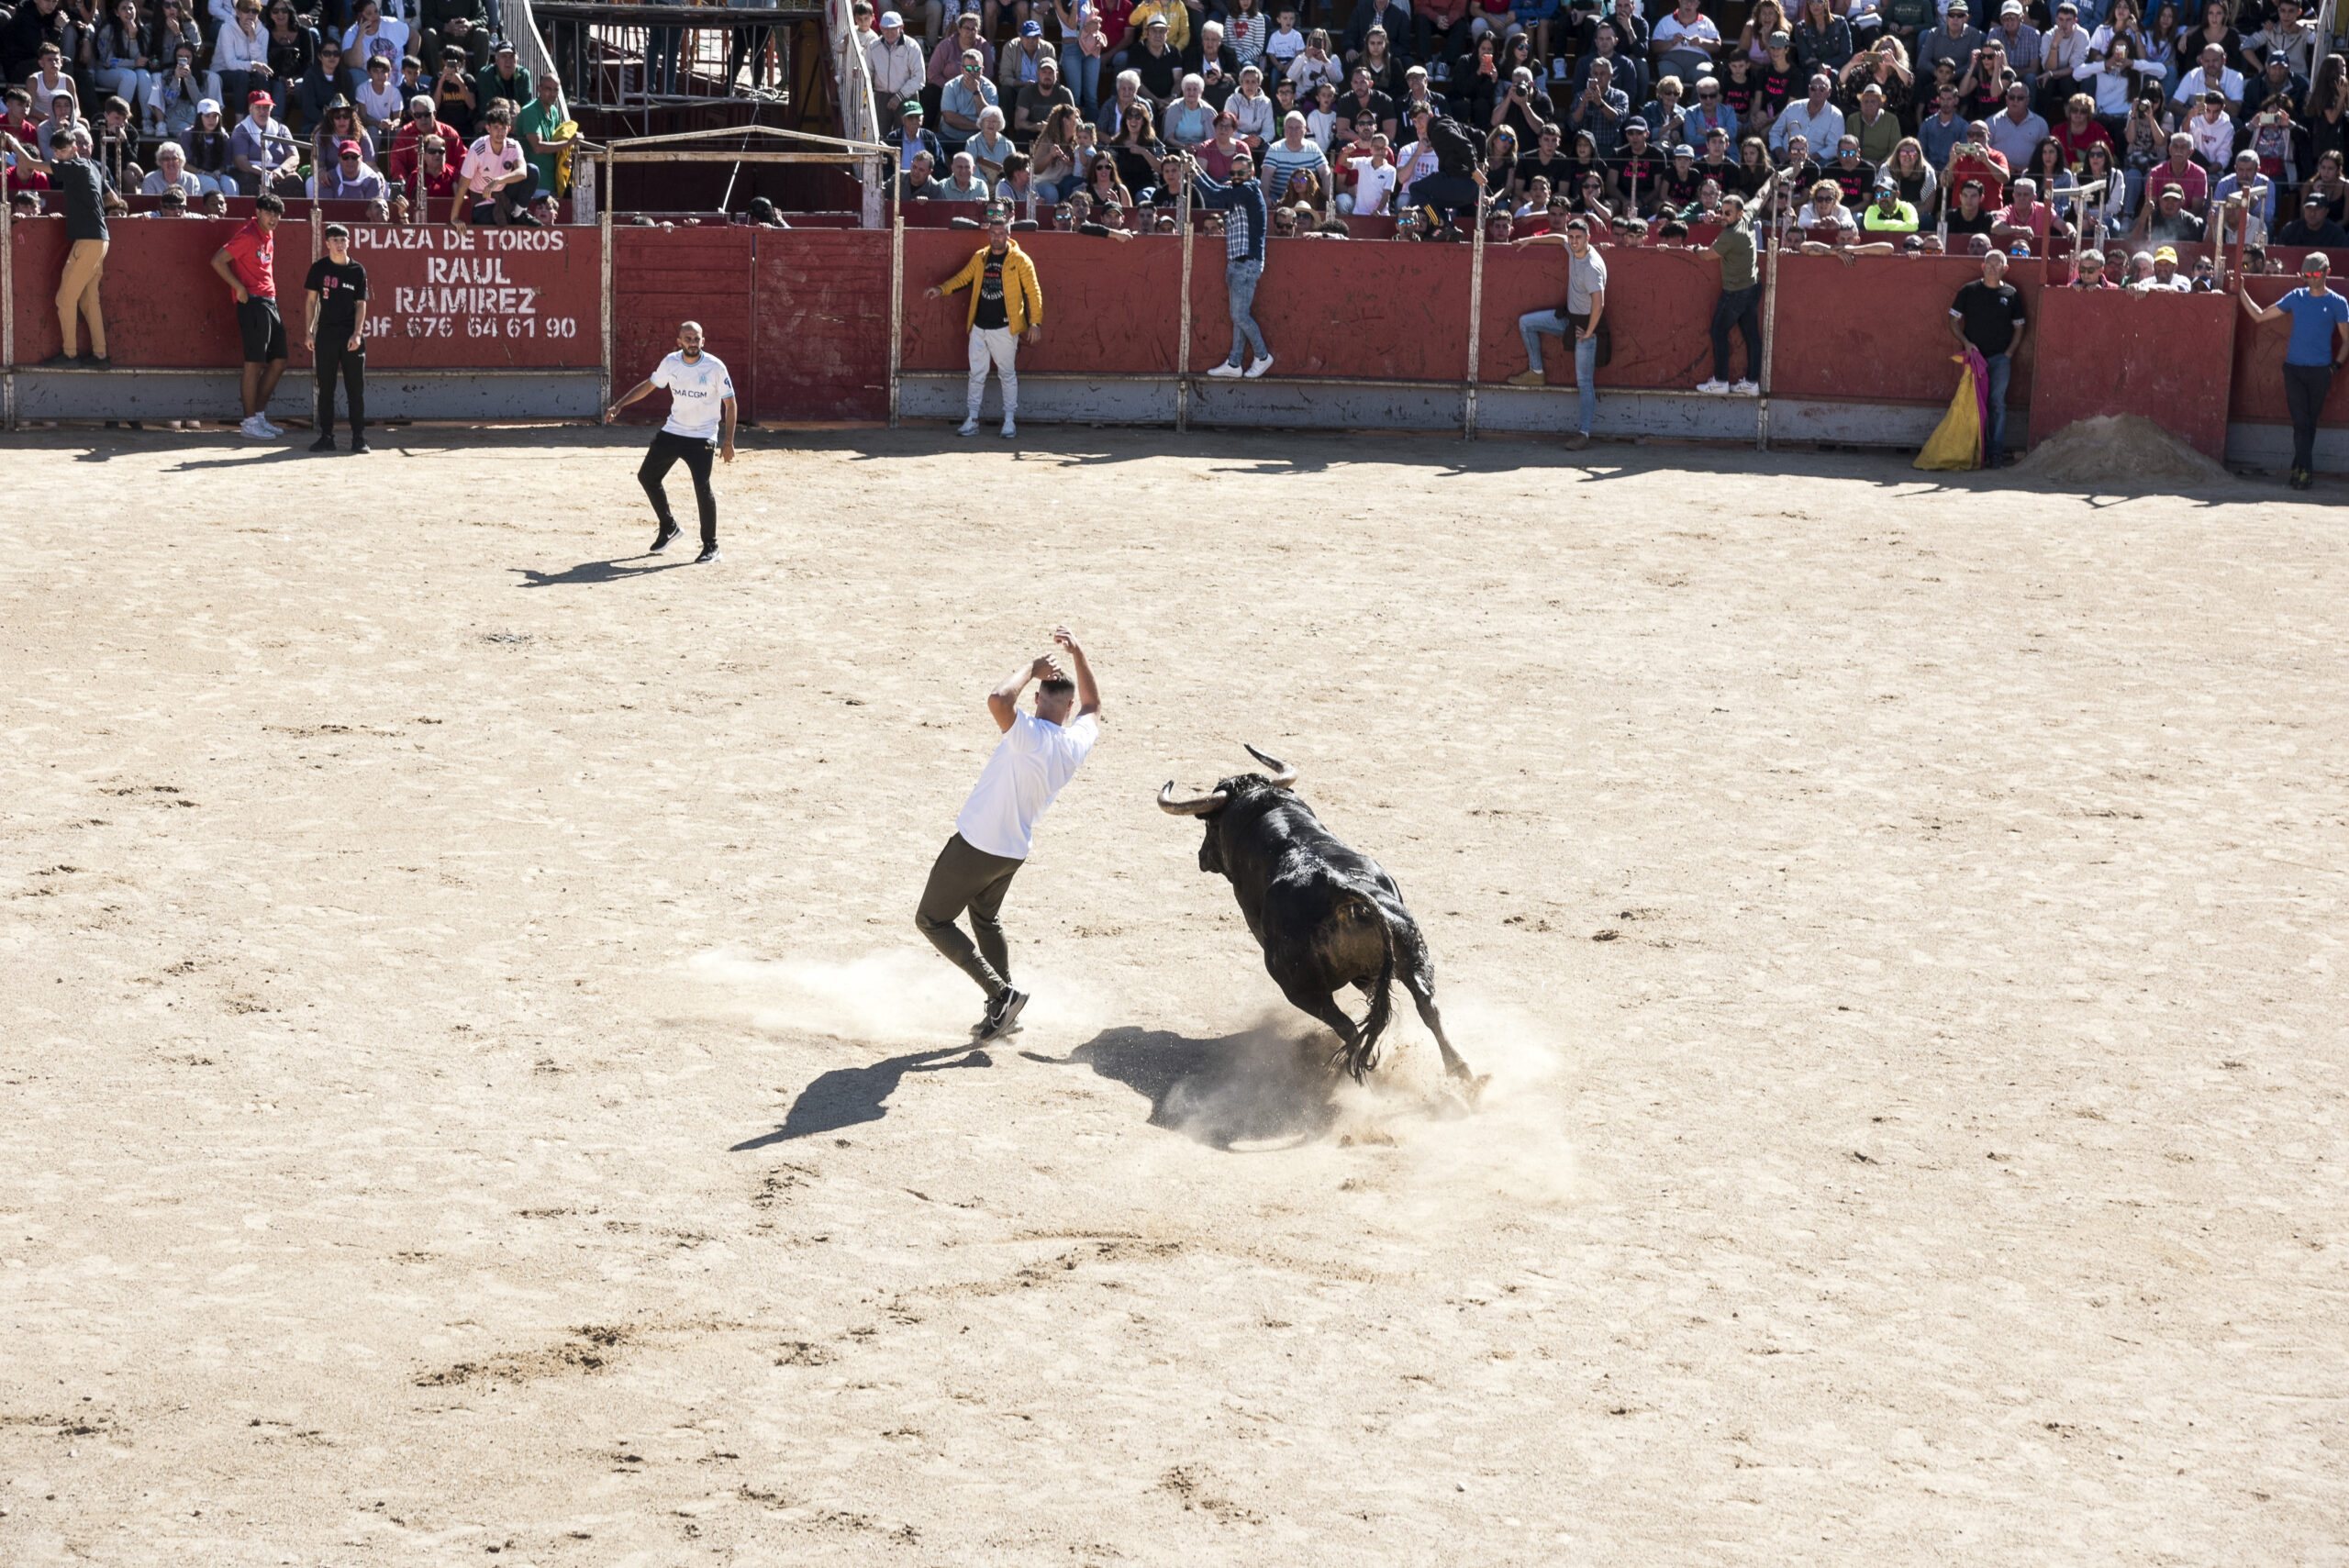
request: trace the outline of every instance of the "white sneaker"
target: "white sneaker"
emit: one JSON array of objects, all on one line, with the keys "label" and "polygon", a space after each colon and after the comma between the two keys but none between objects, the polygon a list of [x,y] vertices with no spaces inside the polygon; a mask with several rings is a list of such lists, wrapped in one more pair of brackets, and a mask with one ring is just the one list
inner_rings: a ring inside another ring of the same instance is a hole
[{"label": "white sneaker", "polygon": [[1010,418],[1007,417],[1002,425],[1000,430],[1001,437],[1006,439],[1015,439],[1017,435],[1016,423]]},{"label": "white sneaker", "polygon": [[280,438],[286,433],[284,428],[277,426],[266,417],[265,413],[254,417],[263,434],[272,439]]},{"label": "white sneaker", "polygon": [[1211,377],[1230,379],[1241,377],[1242,368],[1238,364],[1227,361],[1216,365],[1208,370],[1206,373]]},{"label": "white sneaker", "polygon": [[969,417],[958,428],[955,433],[960,437],[970,437],[977,433],[979,426],[975,417]]},{"label": "white sneaker", "polygon": [[1728,395],[1731,389],[1730,384],[1719,378],[1712,378],[1699,384],[1695,390],[1701,394],[1715,395]]},{"label": "white sneaker", "polygon": [[1266,355],[1251,362],[1245,373],[1246,377],[1250,379],[1262,378],[1274,365],[1274,357],[1268,353]]},{"label": "white sneaker", "polygon": [[1740,396],[1758,396],[1760,390],[1758,384],[1747,378],[1735,383],[1731,389],[1732,395]]},{"label": "white sneaker", "polygon": [[239,433],[250,439],[268,439],[268,433],[262,426],[257,416],[246,417],[239,426]]}]

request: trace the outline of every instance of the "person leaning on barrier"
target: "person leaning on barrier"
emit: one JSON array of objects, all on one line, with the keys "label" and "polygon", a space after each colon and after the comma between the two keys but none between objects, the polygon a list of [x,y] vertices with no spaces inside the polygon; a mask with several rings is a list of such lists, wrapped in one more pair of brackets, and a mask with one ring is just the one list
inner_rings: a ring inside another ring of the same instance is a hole
[{"label": "person leaning on barrier", "polygon": [[1563,232],[1528,237],[1512,242],[1514,247],[1562,242],[1568,254],[1565,300],[1553,310],[1530,312],[1520,317],[1519,327],[1529,361],[1528,370],[1508,378],[1510,385],[1537,386],[1546,384],[1540,340],[1544,334],[1565,338],[1573,343],[1578,395],[1578,427],[1564,439],[1569,450],[1580,450],[1589,444],[1597,403],[1595,378],[1602,340],[1602,324],[1606,314],[1608,269],[1593,245],[1587,219],[1570,217]]},{"label": "person leaning on barrier", "polygon": [[[61,128],[50,132],[50,183],[65,217],[69,248],[55,298],[62,338],[61,352],[41,362],[43,368],[109,369],[106,328],[100,304],[100,286],[109,239],[104,199],[106,181],[98,165],[81,154],[72,129]],[[89,328],[89,352],[76,352],[80,323],[85,320]]]},{"label": "person leaning on barrier", "polygon": [[[1762,372],[1762,277],[1754,252],[1754,225],[1745,213],[1745,196],[1729,189],[1721,195],[1721,232],[1712,238],[1712,254],[1721,262],[1721,298],[1712,303],[1712,320],[1706,330],[1712,339],[1712,379],[1698,383],[1695,389],[1717,396],[1759,396],[1763,391],[1755,379]],[[1729,329],[1732,327],[1745,341],[1745,376],[1729,381]]]},{"label": "person leaning on barrier", "polygon": [[1983,468],[1995,470],[2003,464],[2007,395],[2015,354],[2021,350],[2029,329],[2029,316],[2019,290],[2004,280],[2009,258],[1994,249],[1982,258],[1982,276],[1957,291],[1948,312],[1949,330],[1962,350],[1970,349],[1981,355],[1988,369],[1987,402],[1988,426],[1983,433]]},{"label": "person leaning on barrier", "polygon": [[2103,252],[2091,247],[2076,251],[2074,260],[2074,276],[2066,286],[2077,290],[2102,290],[2117,287],[2112,279],[2107,275],[2106,259]]},{"label": "person leaning on barrier", "polygon": [[2282,367],[2295,446],[2288,482],[2293,489],[2307,490],[2313,486],[2314,443],[2318,424],[2336,371],[2349,360],[2349,300],[2328,288],[2329,256],[2313,250],[2301,262],[2302,287],[2286,295],[2271,306],[2262,307],[2253,301],[2242,275],[2237,277],[2236,293],[2244,313],[2256,324],[2288,317],[2291,327]]},{"label": "person leaning on barrier", "polygon": [[239,431],[252,439],[273,439],[284,432],[267,419],[265,410],[287,362],[287,335],[279,311],[273,269],[273,232],[284,214],[284,200],[266,191],[256,199],[254,215],[211,257],[211,268],[228,285],[235,300],[243,355],[240,392],[244,417]]},{"label": "person leaning on barrier", "polygon": [[1011,215],[1008,206],[995,206],[987,210],[988,240],[952,279],[925,290],[925,298],[935,300],[968,286],[973,291],[967,315],[969,373],[965,420],[956,433],[966,438],[976,433],[987,374],[991,366],[1001,386],[1004,416],[1000,434],[1006,439],[1015,439],[1018,399],[1017,353],[1019,341],[1034,344],[1041,337],[1043,301],[1032,261],[1010,238]]},{"label": "person leaning on barrier", "polygon": [[[1208,369],[1207,374],[1219,378],[1262,378],[1274,364],[1274,357],[1252,315],[1252,305],[1266,259],[1266,239],[1275,229],[1262,185],[1254,177],[1253,161],[1244,151],[1233,157],[1229,183],[1218,183],[1186,154],[1169,159],[1167,167],[1177,190],[1186,180],[1194,188],[1198,205],[1224,214],[1228,304],[1232,328],[1232,345],[1226,361]],[[1242,355],[1250,355],[1243,370]]]}]

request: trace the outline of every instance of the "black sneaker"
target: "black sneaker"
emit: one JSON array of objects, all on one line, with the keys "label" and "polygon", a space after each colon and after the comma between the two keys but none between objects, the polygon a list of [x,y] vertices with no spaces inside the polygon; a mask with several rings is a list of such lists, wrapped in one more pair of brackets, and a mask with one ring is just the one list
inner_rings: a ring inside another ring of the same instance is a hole
[{"label": "black sneaker", "polygon": [[1030,999],[1028,995],[1008,985],[990,1004],[984,1026],[977,1038],[982,1041],[1001,1037],[1016,1030],[1019,1015]]},{"label": "black sneaker", "polygon": [[662,524],[653,543],[649,547],[648,553],[652,554],[663,553],[667,548],[683,531],[674,524]]},{"label": "black sneaker", "polygon": [[41,370],[75,369],[82,368],[79,355],[68,355],[61,350],[39,362],[32,368]]},{"label": "black sneaker", "polygon": [[356,436],[349,450],[353,454],[369,454],[373,450],[370,444],[363,436]]},{"label": "black sneaker", "polygon": [[717,546],[713,544],[704,547],[696,558],[696,564],[714,563],[720,561],[720,554]]},{"label": "black sneaker", "polygon": [[94,353],[85,352],[79,356],[79,362],[82,368],[99,371],[111,370],[111,356],[100,356]]},{"label": "black sneaker", "polygon": [[337,449],[333,437],[329,434],[323,435],[310,445],[308,450],[314,453],[334,452]]},{"label": "black sneaker", "polygon": [[2295,469],[2290,472],[2288,483],[2291,489],[2305,491],[2313,488],[2313,475],[2311,470]]}]

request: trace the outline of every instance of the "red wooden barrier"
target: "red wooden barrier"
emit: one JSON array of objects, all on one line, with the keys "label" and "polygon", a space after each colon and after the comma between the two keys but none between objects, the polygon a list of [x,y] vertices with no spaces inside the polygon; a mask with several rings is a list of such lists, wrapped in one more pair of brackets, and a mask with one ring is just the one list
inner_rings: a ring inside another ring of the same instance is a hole
[{"label": "red wooden barrier", "polygon": [[[613,364],[609,372],[615,398],[651,373],[662,357],[674,350],[679,323],[692,318],[704,328],[706,348],[729,366],[740,404],[758,405],[760,381],[751,303],[753,229],[729,228],[673,230],[615,229]],[[657,392],[623,413],[622,419],[656,422],[667,416],[669,397]]]},{"label": "red wooden barrier", "polygon": [[[886,412],[887,234],[875,231],[699,228],[616,232],[614,384],[633,385],[670,350],[680,319],[700,319],[752,418],[878,419]],[[2011,395],[2043,435],[2084,415],[2131,408],[2155,418],[2206,450],[2220,450],[2226,419],[2282,424],[2282,325],[2231,329],[2220,301],[2046,292],[2042,261],[2024,261],[2009,271],[2032,304],[2035,327]],[[354,249],[370,270],[380,312],[370,355],[380,369],[588,368],[597,361],[598,235],[592,229],[454,231],[354,225]],[[1452,382],[1465,378],[1470,247],[1318,239],[1273,241],[1255,306],[1286,375]],[[1790,258],[1781,269],[1774,395],[1862,403],[1943,406],[1953,388],[1947,303],[1979,267],[1968,258]],[[1040,231],[1019,237],[1038,266],[1046,299],[1044,340],[1022,353],[1023,369],[1090,374],[1169,374],[1175,366],[1182,252],[1172,236],[1114,240]],[[193,218],[118,221],[103,288],[112,351],[121,366],[232,368],[240,358],[231,301],[206,262],[237,223]],[[1615,353],[1602,385],[1687,389],[1709,373],[1706,328],[1718,285],[1718,264],[1698,251],[1608,246]],[[909,230],[906,236],[905,367],[957,373],[965,366],[965,302],[922,299],[985,242],[972,230]],[[1495,246],[1487,249],[1480,373],[1489,383],[1523,368],[1515,317],[1564,297],[1563,252]],[[61,217],[13,225],[17,364],[35,364],[60,347],[52,295],[66,249]],[[1199,373],[1224,358],[1230,339],[1219,240],[1195,240],[1191,369]],[[290,220],[278,228],[279,290],[298,339],[301,282],[310,259],[308,225]],[[2325,423],[2349,427],[2349,376],[2337,383]],[[2254,279],[2254,296],[2271,303],[2298,280]],[[1555,382],[1571,380],[1571,354],[1552,353]],[[631,409],[631,417],[661,417],[665,397]]]},{"label": "red wooden barrier", "polygon": [[[1104,374],[1172,374],[1179,324],[1180,252],[1175,237],[1143,237],[1123,243],[1104,238],[1040,231],[1016,237],[1035,265],[1044,302],[1044,329],[1040,342],[1019,353],[1022,371]],[[983,232],[908,228],[905,237],[904,368],[923,371],[964,371],[967,367],[968,292],[930,302],[923,291],[952,278],[986,241]]]},{"label": "red wooden barrier", "polygon": [[2135,295],[2121,289],[2078,290],[2057,287],[2041,291],[2034,331],[2040,385],[2031,404],[2032,429],[2041,439],[2077,419],[2125,413],[2143,415],[2213,459],[2222,459],[2226,449],[2232,323],[2240,310],[2231,295],[2165,294]]},{"label": "red wooden barrier", "polygon": [[[1596,377],[1601,387],[1691,389],[1711,375],[1709,323],[1719,295],[1720,265],[1709,251],[1609,247],[1599,251],[1608,270],[1606,317],[1612,322],[1610,362]],[[1498,381],[1525,368],[1525,353],[1515,324],[1522,313],[1563,306],[1566,290],[1566,253],[1561,245],[1487,247],[1484,287],[1485,318],[1480,345],[1480,380]],[[1573,384],[1573,355],[1553,340],[1544,343],[1544,362],[1553,384]],[[1743,370],[1742,341],[1732,332],[1732,374],[1758,373],[1758,366]]]},{"label": "red wooden barrier", "polygon": [[875,230],[753,230],[754,361],[761,370],[750,406],[751,417],[768,421],[878,420],[887,416],[888,233]]},{"label": "red wooden barrier", "polygon": [[[1459,383],[1465,379],[1471,249],[1464,244],[1425,244],[1319,239],[1270,239],[1252,311],[1276,359],[1275,376],[1326,376]],[[1232,340],[1222,238],[1201,236],[1194,256],[1192,370],[1198,373],[1228,359]]]},{"label": "red wooden barrier", "polygon": [[[1947,327],[1949,305],[1961,285],[1980,276],[1980,262],[1968,258],[1895,257],[1856,259],[1849,265],[1835,257],[1781,256],[1771,392],[1774,396],[1868,402],[1946,405],[1956,386],[1955,350]],[[2032,321],[2036,324],[2044,262],[2024,259],[2009,267],[2008,277],[2022,293]],[[2013,371],[2009,405],[2020,409],[2030,405],[2037,333],[2035,327]]]},{"label": "red wooden barrier", "polygon": [[[594,367],[600,357],[598,236],[593,229],[467,229],[352,224],[352,257],[368,269],[371,292],[369,357],[374,370]],[[112,359],[121,367],[235,369],[242,360],[232,297],[209,267],[210,257],[242,226],[237,219],[117,220],[100,291]],[[62,347],[53,298],[67,247],[61,216],[13,224],[17,360],[35,364]],[[309,225],[286,220],[275,229],[274,270],[295,367],[312,362],[301,345],[305,281],[311,260]]]}]

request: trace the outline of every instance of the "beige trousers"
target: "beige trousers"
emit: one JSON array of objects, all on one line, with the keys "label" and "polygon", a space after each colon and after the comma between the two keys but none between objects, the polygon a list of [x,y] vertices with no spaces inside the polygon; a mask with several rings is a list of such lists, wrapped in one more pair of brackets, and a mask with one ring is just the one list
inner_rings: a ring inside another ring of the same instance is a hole
[{"label": "beige trousers", "polygon": [[108,351],[100,300],[100,282],[109,244],[103,240],[80,240],[72,244],[56,296],[64,352],[69,355],[76,353],[77,317],[87,320],[91,352],[103,358]]}]

